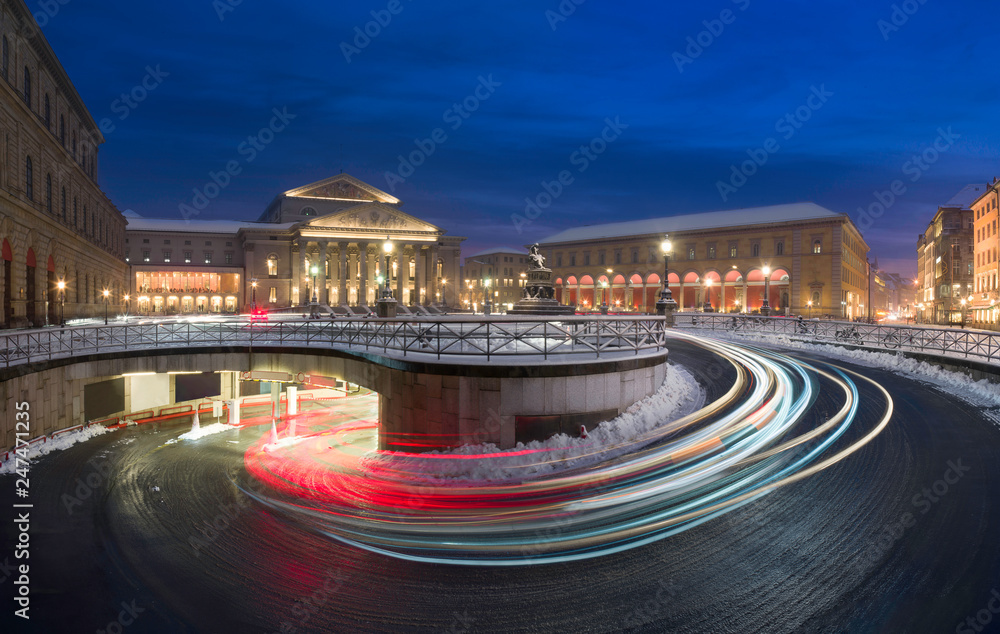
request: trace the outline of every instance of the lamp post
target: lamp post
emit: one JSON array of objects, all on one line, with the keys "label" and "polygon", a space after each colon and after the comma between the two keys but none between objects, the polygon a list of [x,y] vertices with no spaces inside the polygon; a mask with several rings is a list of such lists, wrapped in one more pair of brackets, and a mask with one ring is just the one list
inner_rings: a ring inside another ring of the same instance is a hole
[{"label": "lamp post", "polygon": [[704,301],[703,312],[710,313],[714,312],[711,302],[711,289],[713,285],[713,280],[709,278],[705,280],[705,297]]},{"label": "lamp post", "polygon": [[312,293],[311,304],[318,304],[318,292],[316,280],[318,273],[318,266],[314,265],[311,267],[312,281]]},{"label": "lamp post", "polygon": [[769,295],[769,279],[771,271],[769,266],[765,265],[763,268],[763,272],[765,279],[765,286],[763,302],[760,311],[762,316],[770,316]]},{"label": "lamp post", "polygon": [[251,307],[251,313],[253,314],[256,310],[256,291],[258,282],[256,278],[252,278],[251,281],[252,296]]},{"label": "lamp post", "polygon": [[811,319],[811,313],[813,304],[812,300],[808,300],[810,301],[807,301],[807,304],[809,312],[809,319]]},{"label": "lamp post", "polygon": [[390,262],[394,247],[388,235],[383,245],[384,261],[385,261],[384,274],[379,276],[380,285],[382,285],[380,296],[376,303],[377,312],[377,316],[381,318],[395,318],[397,315],[397,301],[393,296],[391,288],[390,275]]},{"label": "lamp post", "polygon": [[666,323],[669,327],[673,325],[673,313],[677,308],[677,303],[673,300],[669,285],[668,271],[669,269],[669,256],[672,250],[672,243],[666,234],[661,244],[661,249],[664,256],[664,268],[663,289],[661,292],[660,298],[656,305],[657,314],[666,316]]},{"label": "lamp post", "polygon": [[961,327],[964,328],[966,319],[966,311],[967,301],[964,297],[960,300],[961,310]]},{"label": "lamp post", "polygon": [[489,315],[491,311],[491,284],[492,280],[489,278],[484,279],[484,315]]},{"label": "lamp post", "polygon": [[123,297],[123,298],[125,305],[125,314],[126,318],[127,318],[130,308],[130,295],[126,293]]},{"label": "lamp post", "polygon": [[60,306],[60,327],[64,327],[65,325],[64,313],[65,295],[66,284],[64,280],[58,280],[57,287],[59,292]]},{"label": "lamp post", "polygon": [[609,307],[608,308],[607,294],[609,285],[607,280],[601,280],[600,285],[602,289],[602,293],[600,310],[602,315],[607,315]]}]

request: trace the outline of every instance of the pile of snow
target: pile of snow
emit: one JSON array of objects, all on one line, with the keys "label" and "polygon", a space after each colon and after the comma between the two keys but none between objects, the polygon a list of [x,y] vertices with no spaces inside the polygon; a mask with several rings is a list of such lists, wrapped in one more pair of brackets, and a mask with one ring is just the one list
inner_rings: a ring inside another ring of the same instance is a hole
[{"label": "pile of snow", "polygon": [[621,415],[596,427],[584,438],[560,434],[546,440],[518,444],[512,449],[502,450],[494,444],[467,445],[456,449],[403,456],[389,452],[375,452],[362,460],[364,470],[390,474],[411,481],[438,484],[459,481],[493,482],[531,480],[564,470],[598,464],[627,453],[635,451],[659,438],[658,432],[671,422],[690,414],[704,405],[706,394],[691,373],[679,366],[669,365],[664,383],[656,393],[631,406]]},{"label": "pile of snow", "polygon": [[[108,432],[109,428],[99,425],[91,425],[91,426],[70,432],[63,433],[53,438],[49,438],[44,442],[39,441],[27,446],[27,459],[28,463],[40,457],[56,451],[63,450],[72,446]],[[25,452],[17,453],[12,449],[0,465],[0,475],[11,474],[15,473],[16,469],[25,467]],[[20,465],[15,458],[21,457]],[[4,454],[0,454],[0,459],[4,458]]]},{"label": "pile of snow", "polygon": [[177,440],[194,440],[239,428],[235,426],[222,423],[216,423],[204,427],[200,427],[179,436]]}]

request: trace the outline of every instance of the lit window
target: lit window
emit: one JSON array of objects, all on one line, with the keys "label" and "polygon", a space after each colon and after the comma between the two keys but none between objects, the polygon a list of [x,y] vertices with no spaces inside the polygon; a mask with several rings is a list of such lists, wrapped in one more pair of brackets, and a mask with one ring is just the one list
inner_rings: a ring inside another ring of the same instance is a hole
[{"label": "lit window", "polygon": [[184,262],[188,264],[190,264],[192,260],[192,252],[190,251],[185,251],[184,254]]},{"label": "lit window", "polygon": [[206,252],[204,253],[205,259],[205,264],[211,264],[212,262],[212,253],[210,252]]},{"label": "lit window", "polygon": [[756,243],[751,246],[751,256],[754,257],[759,257],[760,253],[760,245]]},{"label": "lit window", "polygon": [[813,244],[813,253],[816,254],[821,254],[822,252],[822,245],[820,240],[816,240]]},{"label": "lit window", "polygon": [[275,287],[271,287],[269,293],[269,302],[272,303],[276,303],[277,299],[276,294],[276,289]]},{"label": "lit window", "polygon": [[268,258],[267,262],[268,276],[277,276],[277,259],[273,256]]},{"label": "lit window", "polygon": [[171,262],[171,252],[169,251],[164,251],[163,254],[163,260],[166,264]]},{"label": "lit window", "polygon": [[778,242],[775,246],[775,251],[776,255],[781,256],[784,254],[784,247],[783,242]]},{"label": "lit window", "polygon": [[142,252],[143,256],[143,261],[147,263],[150,262],[150,252],[145,250]]}]

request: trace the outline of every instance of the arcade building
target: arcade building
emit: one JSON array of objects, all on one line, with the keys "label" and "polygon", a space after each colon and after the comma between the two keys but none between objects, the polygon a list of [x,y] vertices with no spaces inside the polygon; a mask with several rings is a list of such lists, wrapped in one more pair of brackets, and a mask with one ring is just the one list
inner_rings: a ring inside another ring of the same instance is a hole
[{"label": "arcade building", "polygon": [[766,292],[771,313],[848,319],[866,316],[869,247],[849,217],[809,202],[765,207],[703,213],[581,227],[564,231],[539,242],[554,276],[557,301],[587,311],[606,303],[611,310],[653,313],[663,285],[664,257],[661,245],[667,233],[673,245],[669,258],[669,286],[680,311],[759,312]]}]

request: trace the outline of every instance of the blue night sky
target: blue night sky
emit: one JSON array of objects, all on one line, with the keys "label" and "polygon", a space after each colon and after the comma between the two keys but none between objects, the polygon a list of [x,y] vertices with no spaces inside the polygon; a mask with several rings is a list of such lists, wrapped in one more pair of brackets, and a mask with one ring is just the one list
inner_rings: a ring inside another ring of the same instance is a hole
[{"label": "blue night sky", "polygon": [[[614,2],[599,0],[472,3],[385,0],[284,4],[230,0],[153,3],[107,0],[98,3],[70,2],[43,20],[45,33],[98,123],[107,117],[114,125],[102,149],[101,185],[118,207],[150,217],[180,217],[179,207],[231,160],[239,161],[242,172],[196,217],[203,219],[255,219],[277,193],[345,171],[403,199],[405,211],[466,237],[465,254],[487,247],[531,243],[570,226],[808,200],[855,218],[898,179],[905,188],[881,218],[859,224],[884,270],[915,273],[915,240],[938,207],[967,184],[984,182],[998,174],[997,47],[986,39],[994,6],[984,1],[909,0],[894,14],[892,2],[826,2],[723,0],[702,3]],[[239,146],[272,120],[275,107],[296,117],[264,147],[252,154]],[[536,198],[565,169],[573,179],[546,209],[527,222],[525,198]],[[116,100],[142,82],[149,66],[170,75],[131,108]],[[419,151],[414,140],[431,138],[439,128],[436,148],[411,175],[398,158]],[[732,179],[732,167],[751,159],[747,151],[768,158],[744,184]],[[372,10],[388,22],[367,42],[354,31],[373,21]],[[600,154],[574,154],[603,133],[613,139]],[[467,97],[475,112],[455,110]],[[608,120],[624,124],[618,131],[606,130]],[[29,0],[29,8],[43,16],[43,6]],[[720,180],[733,188],[720,194]],[[691,47],[689,37],[708,46]]]}]

